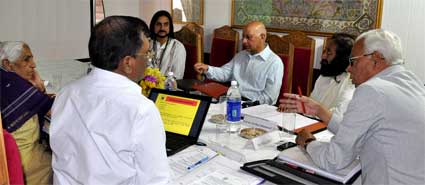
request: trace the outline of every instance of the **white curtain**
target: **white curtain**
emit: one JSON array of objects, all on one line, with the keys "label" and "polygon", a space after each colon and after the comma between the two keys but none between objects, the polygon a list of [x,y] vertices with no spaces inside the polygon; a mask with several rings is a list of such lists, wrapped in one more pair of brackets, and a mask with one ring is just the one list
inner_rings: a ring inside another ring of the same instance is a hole
[{"label": "white curtain", "polygon": [[193,8],[194,2],[192,2],[197,0],[181,0],[182,5],[185,16],[186,14],[186,18],[187,20],[185,21],[192,22],[195,20],[194,17],[194,13]]}]

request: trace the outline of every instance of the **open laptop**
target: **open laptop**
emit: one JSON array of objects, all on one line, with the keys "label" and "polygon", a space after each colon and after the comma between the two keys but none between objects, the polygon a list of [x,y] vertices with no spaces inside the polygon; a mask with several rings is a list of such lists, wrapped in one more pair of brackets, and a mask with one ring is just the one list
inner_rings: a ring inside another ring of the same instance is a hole
[{"label": "open laptop", "polygon": [[150,93],[148,98],[154,102],[159,110],[162,119],[164,123],[164,127],[166,132],[166,142],[167,156],[172,155],[196,143],[198,139],[211,102],[211,97],[196,95],[178,91],[169,91],[158,89],[151,89]]}]

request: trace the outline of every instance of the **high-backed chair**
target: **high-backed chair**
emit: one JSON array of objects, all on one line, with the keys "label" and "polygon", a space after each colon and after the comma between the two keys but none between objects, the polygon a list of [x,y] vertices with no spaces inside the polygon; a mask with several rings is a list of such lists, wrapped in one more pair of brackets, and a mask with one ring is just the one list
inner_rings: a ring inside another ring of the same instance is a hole
[{"label": "high-backed chair", "polygon": [[267,39],[268,44],[271,50],[278,55],[281,59],[284,65],[284,75],[282,79],[282,83],[278,99],[280,99],[283,97],[283,93],[288,93],[292,92],[292,84],[293,72],[294,46],[288,41],[281,38],[280,36],[272,34],[268,34]]},{"label": "high-backed chair", "polygon": [[[4,133],[2,128],[2,124],[1,123],[0,125],[0,184],[4,184],[8,185],[9,183],[8,167],[7,162],[5,145],[4,140]],[[1,122],[1,120],[0,119],[0,124]],[[0,116],[1,118],[1,114]]]},{"label": "high-backed chair", "polygon": [[[3,130],[1,121],[0,122],[0,184],[4,185],[13,184],[24,184],[24,179],[22,166],[21,162],[20,155],[17,145],[12,135],[7,132]],[[1,119],[1,115],[0,118]]]},{"label": "high-backed chair", "polygon": [[204,31],[203,27],[195,23],[189,23],[184,26],[185,27],[186,27],[196,33],[200,35],[201,45],[201,60],[204,61],[204,53],[203,55],[204,49],[204,45],[203,47],[204,39]]},{"label": "high-backed chair", "polygon": [[182,27],[182,29],[176,32],[175,33],[175,38],[181,42],[184,46],[186,50],[186,62],[185,66],[184,79],[196,79],[200,80],[201,79],[201,75],[196,72],[193,67],[195,63],[201,63],[203,62],[202,57],[202,47],[201,36],[193,31],[186,27]]},{"label": "high-backed chair", "polygon": [[237,52],[238,50],[239,33],[231,28],[230,26],[226,25],[221,27],[214,30],[212,42],[211,49],[209,64],[209,65],[219,67],[225,64],[231,60]]},{"label": "high-backed chair", "polygon": [[298,94],[297,87],[300,86],[302,90],[303,95],[309,96],[311,92],[312,88],[313,72],[314,54],[315,48],[315,40],[311,38],[307,37],[305,33],[297,31],[298,32],[290,32],[288,35],[282,36],[282,40],[288,41],[294,45],[294,55],[293,74],[292,89],[292,93]]}]

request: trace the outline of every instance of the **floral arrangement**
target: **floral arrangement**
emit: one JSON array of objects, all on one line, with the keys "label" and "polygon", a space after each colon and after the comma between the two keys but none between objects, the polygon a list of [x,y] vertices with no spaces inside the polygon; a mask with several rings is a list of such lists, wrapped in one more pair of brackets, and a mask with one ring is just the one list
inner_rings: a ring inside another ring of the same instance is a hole
[{"label": "floral arrangement", "polygon": [[143,95],[148,96],[151,89],[153,88],[164,89],[164,82],[166,78],[166,77],[162,75],[159,69],[157,68],[147,67],[144,73],[145,78],[141,81],[140,82],[140,86],[142,87],[142,91]]}]

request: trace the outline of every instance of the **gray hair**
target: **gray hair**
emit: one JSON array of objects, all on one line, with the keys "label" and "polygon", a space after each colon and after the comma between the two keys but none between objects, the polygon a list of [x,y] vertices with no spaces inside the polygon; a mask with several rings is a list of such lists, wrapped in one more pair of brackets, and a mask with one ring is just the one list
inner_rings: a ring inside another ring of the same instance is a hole
[{"label": "gray hair", "polygon": [[364,49],[365,55],[376,51],[382,54],[386,62],[390,65],[404,64],[402,47],[400,38],[394,33],[383,29],[376,29],[363,33],[357,37],[356,42],[364,38]]},{"label": "gray hair", "polygon": [[[21,56],[23,49],[24,45],[28,45],[24,42],[20,41],[6,41],[0,43],[0,61],[4,60],[5,59],[10,60],[8,61],[12,63],[14,62]],[[0,66],[3,67],[5,66]],[[3,65],[2,63],[1,65]]]}]

